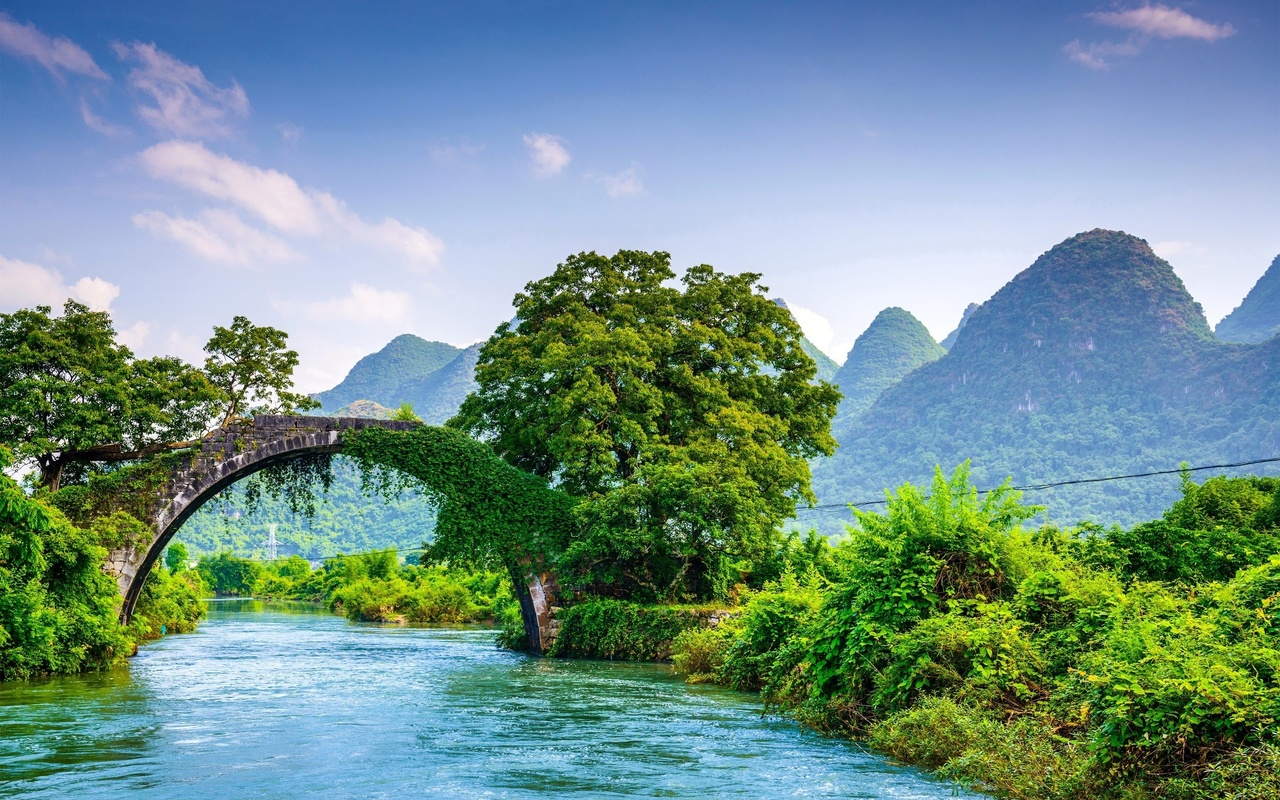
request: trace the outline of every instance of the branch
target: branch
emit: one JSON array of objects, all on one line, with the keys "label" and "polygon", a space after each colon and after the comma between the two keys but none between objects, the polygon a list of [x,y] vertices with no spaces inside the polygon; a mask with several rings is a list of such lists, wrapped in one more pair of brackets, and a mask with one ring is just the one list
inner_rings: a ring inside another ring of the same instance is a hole
[{"label": "branch", "polygon": [[179,449],[191,446],[195,442],[164,442],[150,445],[131,451],[125,451],[121,443],[104,444],[81,450],[65,451],[59,453],[56,459],[59,462],[77,461],[84,462],[94,461],[113,462],[135,460],[164,451]]}]

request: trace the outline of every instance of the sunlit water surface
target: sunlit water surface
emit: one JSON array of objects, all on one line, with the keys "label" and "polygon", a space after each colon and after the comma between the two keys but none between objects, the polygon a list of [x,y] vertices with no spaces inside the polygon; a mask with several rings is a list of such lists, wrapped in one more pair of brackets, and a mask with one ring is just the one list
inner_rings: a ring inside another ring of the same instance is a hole
[{"label": "sunlit water surface", "polygon": [[31,798],[202,798],[411,797],[751,797],[946,798],[965,795],[914,770],[892,765],[848,742],[819,737],[784,719],[761,716],[758,698],[713,687],[685,685],[662,666],[540,659],[494,649],[492,630],[355,625],[306,605],[212,602],[210,615],[195,634],[172,636],[144,647],[126,668],[107,674],[0,685],[0,796]]}]

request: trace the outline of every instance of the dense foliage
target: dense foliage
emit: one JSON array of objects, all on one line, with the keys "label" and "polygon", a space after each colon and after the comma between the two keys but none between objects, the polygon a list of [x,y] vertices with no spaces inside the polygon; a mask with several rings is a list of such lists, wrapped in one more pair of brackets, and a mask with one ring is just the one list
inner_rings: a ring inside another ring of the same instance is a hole
[{"label": "dense foliage", "polygon": [[[126,627],[119,623],[120,596],[114,581],[102,571],[107,549],[118,545],[142,526],[122,511],[100,519],[90,528],[77,526],[51,504],[27,496],[14,481],[0,474],[0,680],[23,679],[36,676],[64,674],[108,667],[132,653],[138,642],[160,635],[164,630],[190,630],[203,612],[196,600],[203,590],[197,581],[173,577],[160,567],[146,581],[132,624]],[[9,466],[7,451],[0,447],[0,467]]]},{"label": "dense foliage", "polygon": [[395,549],[331,558],[314,571],[308,561],[296,556],[265,563],[224,554],[202,557],[197,568],[207,586],[218,595],[298,600],[322,603],[353,621],[435,623],[499,622],[519,624],[519,606],[513,595],[509,577],[501,572],[473,571],[434,565],[400,564]]},{"label": "dense foliage", "polygon": [[610,258],[587,252],[570,257],[547,278],[529,284],[516,298],[517,322],[502,325],[482,348],[475,376],[479,385],[450,424],[484,439],[508,462],[548,479],[575,498],[574,514],[580,531],[560,561],[562,581],[570,578],[598,593],[640,598],[710,597],[725,557],[762,551],[777,524],[810,496],[807,458],[832,452],[829,422],[839,395],[829,384],[810,384],[816,367],[799,345],[800,331],[789,312],[767,299],[754,274],[724,275],[705,265],[689,269],[677,288],[667,254],[622,251]]},{"label": "dense foliage", "polygon": [[1280,554],[1280,479],[1215,478],[1198,485],[1184,478],[1183,498],[1160,519],[1126,530],[1024,528],[1021,523],[1038,512],[1006,488],[979,498],[963,465],[949,480],[938,473],[929,492],[907,485],[895,493],[883,514],[857,512],[858,524],[835,551],[829,580],[814,573],[800,582],[790,573],[751,596],[742,613],[716,629],[688,631],[674,642],[674,663],[686,674],[740,688],[761,688],[768,702],[825,731],[863,737],[890,754],[1007,796],[1025,798],[1272,797],[1280,790]]},{"label": "dense foliage", "polygon": [[215,326],[213,335],[203,349],[208,353],[204,369],[207,379],[219,388],[224,405],[221,417],[221,425],[239,416],[251,416],[256,413],[278,414],[318,408],[319,402],[307,396],[292,391],[292,376],[300,358],[296,351],[286,349],[287,332],[267,326],[256,326],[244,316],[236,316],[229,328]]},{"label": "dense foliage", "polygon": [[1248,343],[1261,342],[1280,334],[1280,256],[1277,256],[1264,274],[1255,284],[1239,306],[1219,322],[1215,330],[1217,336],[1224,341]]},{"label": "dense foliage", "polygon": [[231,486],[196,512],[183,526],[178,536],[195,557],[224,553],[262,560],[268,557],[267,538],[274,525],[279,554],[296,555],[314,561],[339,554],[418,546],[434,535],[436,512],[435,504],[411,487],[377,496],[363,487],[361,470],[350,457],[335,456],[332,461],[332,477],[328,489],[317,493],[310,515],[304,507],[295,512],[284,497],[273,497],[269,491],[261,491],[255,503],[249,504],[247,481]]},{"label": "dense foliage", "polygon": [[189,439],[205,430],[220,394],[204,374],[173,357],[137,359],[128,348],[117,343],[110,316],[68,300],[60,317],[52,317],[49,306],[0,314],[0,441],[11,447],[20,462],[38,467],[42,485],[55,489],[63,482],[78,479],[78,473],[97,461],[137,458],[166,443]]},{"label": "dense foliage", "polygon": [[[838,418],[834,426],[841,444],[838,454],[815,467],[814,488],[825,503],[879,498],[884,486],[925,480],[935,464],[973,459],[973,478],[982,487],[992,487],[1011,475],[1017,485],[1175,468],[1181,462],[1215,465],[1280,454],[1280,338],[1256,345],[1223,344],[1214,337],[1201,311],[1170,266],[1136,236],[1099,230],[1077,235],[1050,250],[972,313],[948,355],[909,374],[855,419]],[[1047,490],[1034,496],[1052,520],[1131,524],[1156,516],[1176,498],[1168,484],[1157,481],[1121,481]]]}]

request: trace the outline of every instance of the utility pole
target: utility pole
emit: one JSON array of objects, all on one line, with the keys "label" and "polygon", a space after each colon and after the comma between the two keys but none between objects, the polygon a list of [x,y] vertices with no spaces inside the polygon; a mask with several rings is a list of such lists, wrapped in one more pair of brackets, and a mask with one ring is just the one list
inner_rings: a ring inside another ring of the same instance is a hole
[{"label": "utility pole", "polygon": [[274,523],[270,525],[269,532],[269,536],[267,542],[268,553],[270,561],[275,561],[277,558],[277,547],[278,543],[276,537],[276,530],[277,526]]}]

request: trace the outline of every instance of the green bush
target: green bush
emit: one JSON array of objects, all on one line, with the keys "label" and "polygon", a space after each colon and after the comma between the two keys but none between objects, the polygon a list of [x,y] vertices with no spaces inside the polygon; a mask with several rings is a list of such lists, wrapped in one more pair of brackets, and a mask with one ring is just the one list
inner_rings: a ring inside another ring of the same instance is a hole
[{"label": "green bush", "polygon": [[559,632],[548,654],[552,656],[642,661],[662,661],[671,657],[673,640],[684,631],[700,627],[707,615],[706,607],[682,606],[644,605],[630,602],[604,599],[588,601],[563,609],[556,618],[560,623]]}]

